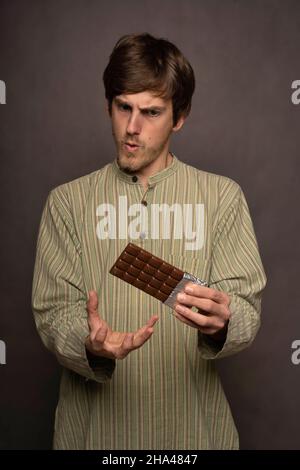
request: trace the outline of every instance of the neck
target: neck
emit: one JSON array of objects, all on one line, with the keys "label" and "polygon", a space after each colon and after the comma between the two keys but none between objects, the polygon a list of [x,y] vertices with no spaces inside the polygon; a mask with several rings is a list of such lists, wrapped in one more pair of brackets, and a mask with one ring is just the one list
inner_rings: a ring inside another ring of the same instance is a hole
[{"label": "neck", "polygon": [[139,172],[136,173],[144,189],[146,190],[148,186],[148,180],[149,176],[151,176],[163,170],[169,166],[170,166],[173,160],[173,157],[169,151],[166,156],[162,161],[158,167],[152,168],[152,169],[150,173],[146,172],[146,175],[142,170],[140,174]]}]

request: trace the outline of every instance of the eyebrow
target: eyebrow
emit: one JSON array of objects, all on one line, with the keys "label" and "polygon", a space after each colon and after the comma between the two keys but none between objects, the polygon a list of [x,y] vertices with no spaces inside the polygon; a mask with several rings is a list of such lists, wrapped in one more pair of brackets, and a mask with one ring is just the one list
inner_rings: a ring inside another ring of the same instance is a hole
[{"label": "eyebrow", "polygon": [[[165,106],[153,105],[148,107],[142,107],[144,108],[139,107],[139,110],[142,111],[155,110],[162,111],[166,110],[166,108]],[[115,97],[115,101],[117,104],[121,104],[125,105],[125,104],[132,108],[131,104],[126,101],[119,98]]]}]

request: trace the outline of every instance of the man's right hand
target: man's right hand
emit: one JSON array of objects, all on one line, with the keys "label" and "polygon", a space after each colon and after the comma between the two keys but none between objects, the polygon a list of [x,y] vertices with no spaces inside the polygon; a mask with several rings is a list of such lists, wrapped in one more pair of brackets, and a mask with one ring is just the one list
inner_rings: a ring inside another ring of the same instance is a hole
[{"label": "man's right hand", "polygon": [[146,325],[142,327],[133,333],[129,333],[113,332],[107,323],[99,316],[98,309],[98,297],[96,292],[92,290],[93,291],[89,291],[89,298],[87,304],[88,321],[90,333],[86,340],[85,344],[86,348],[91,354],[112,359],[123,359],[132,351],[140,347],[150,338],[153,333],[155,324],[158,320],[158,316],[152,316]]}]

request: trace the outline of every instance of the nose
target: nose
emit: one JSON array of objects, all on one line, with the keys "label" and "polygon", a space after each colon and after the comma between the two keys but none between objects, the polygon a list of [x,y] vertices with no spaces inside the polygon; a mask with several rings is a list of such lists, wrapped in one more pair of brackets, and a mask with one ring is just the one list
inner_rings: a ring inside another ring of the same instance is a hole
[{"label": "nose", "polygon": [[139,115],[132,112],[129,117],[128,119],[127,128],[126,130],[128,135],[140,134],[141,130],[141,118]]}]

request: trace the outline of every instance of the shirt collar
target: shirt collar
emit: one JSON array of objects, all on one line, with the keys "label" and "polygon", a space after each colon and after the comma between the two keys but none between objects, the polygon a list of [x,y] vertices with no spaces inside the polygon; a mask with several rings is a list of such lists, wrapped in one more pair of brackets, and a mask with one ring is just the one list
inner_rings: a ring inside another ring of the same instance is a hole
[{"label": "shirt collar", "polygon": [[[171,163],[168,167],[149,177],[148,178],[148,186],[152,186],[166,178],[170,176],[177,171],[179,165],[179,161],[177,157],[171,152],[170,152],[173,158]],[[116,158],[112,163],[112,169],[118,178],[128,183],[133,184],[138,184],[138,176],[130,175],[121,170],[117,162]]]}]

